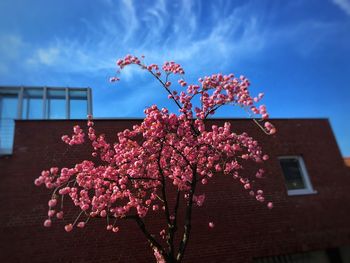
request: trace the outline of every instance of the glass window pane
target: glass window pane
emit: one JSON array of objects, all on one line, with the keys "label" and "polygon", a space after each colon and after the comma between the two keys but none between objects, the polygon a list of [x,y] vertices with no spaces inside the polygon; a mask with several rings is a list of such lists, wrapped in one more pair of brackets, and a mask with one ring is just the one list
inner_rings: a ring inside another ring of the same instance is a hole
[{"label": "glass window pane", "polygon": [[13,141],[14,133],[14,120],[17,116],[18,97],[16,95],[2,96],[0,94],[0,154],[8,154],[12,152]]},{"label": "glass window pane", "polygon": [[25,119],[42,119],[43,117],[43,89],[34,89],[30,88],[32,89],[24,89],[23,97],[22,112],[22,118]]},{"label": "glass window pane", "polygon": [[282,168],[288,190],[301,189],[305,189],[305,184],[304,182],[302,173],[299,162],[297,158],[284,159],[280,159],[280,163]]},{"label": "glass window pane", "polygon": [[66,117],[66,94],[65,89],[48,89],[47,92],[47,97],[48,101],[47,106],[47,115],[49,119],[65,119]]},{"label": "glass window pane", "polygon": [[86,99],[87,97],[87,91],[85,90],[70,90],[70,91],[69,95],[71,99]]},{"label": "glass window pane", "polygon": [[28,100],[27,98],[23,98],[22,111],[22,119],[28,119]]},{"label": "glass window pane", "polygon": [[66,95],[66,93],[65,89],[56,89],[48,88],[47,91],[48,97],[51,98],[56,98],[65,99]]},{"label": "glass window pane", "polygon": [[11,118],[13,119],[17,117],[18,98],[18,96],[16,95],[10,96],[12,95],[8,96],[0,96],[0,118],[4,119],[5,118]]},{"label": "glass window pane", "polygon": [[285,255],[272,256],[254,259],[253,262],[256,263],[273,263],[277,262],[296,263],[328,263],[332,262],[328,255],[327,256],[327,252],[323,250],[324,251],[312,251],[308,252],[291,254]]},{"label": "glass window pane", "polygon": [[27,119],[42,119],[43,117],[43,102],[42,98],[27,98],[26,107],[26,113]]},{"label": "glass window pane", "polygon": [[66,117],[66,103],[65,99],[56,99],[50,98],[48,101],[48,105],[47,109],[48,111],[48,115],[47,115],[49,119],[65,119]]},{"label": "glass window pane", "polygon": [[24,94],[26,97],[35,98],[41,98],[42,100],[43,96],[43,88],[27,88],[25,89],[24,90]]},{"label": "glass window pane", "polygon": [[87,115],[87,100],[85,99],[72,99],[71,97],[70,102],[70,118],[73,119],[86,119]]},{"label": "glass window pane", "polygon": [[10,87],[12,88],[1,88],[0,91],[0,95],[18,95],[18,94],[20,90],[20,88],[16,87],[18,88],[14,87]]},{"label": "glass window pane", "polygon": [[0,154],[8,154],[12,153],[13,142],[14,136],[14,127],[15,127],[13,119],[0,119]]}]

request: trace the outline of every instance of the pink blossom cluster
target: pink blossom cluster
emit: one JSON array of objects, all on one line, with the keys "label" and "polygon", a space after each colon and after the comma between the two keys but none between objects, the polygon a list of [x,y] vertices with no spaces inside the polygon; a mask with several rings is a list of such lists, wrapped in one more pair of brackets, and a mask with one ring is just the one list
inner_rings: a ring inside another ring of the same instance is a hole
[{"label": "pink blossom cluster", "polygon": [[72,146],[72,145],[76,145],[84,143],[84,137],[85,135],[83,131],[80,127],[81,126],[77,125],[73,127],[73,130],[74,134],[70,137],[67,135],[62,136],[61,138],[63,142]]},{"label": "pink blossom cluster", "polygon": [[[160,67],[156,64],[145,65],[141,63],[141,61],[138,57],[130,55],[128,55],[121,59],[117,60],[117,66],[121,69],[128,65],[133,64],[141,66],[142,69],[145,69],[152,73],[156,76],[159,77],[161,76]],[[168,62],[165,62],[162,67],[163,70],[167,75],[172,74],[185,74],[185,73],[182,67],[178,64],[172,61]],[[113,82],[121,80],[117,77],[113,77],[109,79],[112,83]],[[167,85],[170,85],[170,82],[167,82]]]},{"label": "pink blossom cluster", "polygon": [[269,122],[265,122],[265,123],[264,125],[269,134],[273,134],[276,133],[276,128]]},{"label": "pink blossom cluster", "polygon": [[185,74],[185,73],[182,67],[178,64],[172,61],[168,62],[165,62],[162,67],[163,70],[168,73],[179,74]]},{"label": "pink blossom cluster", "polygon": [[199,196],[195,195],[193,196],[193,200],[196,204],[198,206],[202,206],[204,202],[205,198],[205,194],[200,194],[202,195],[197,195]]},{"label": "pink blossom cluster", "polygon": [[140,65],[141,63],[140,59],[135,56],[129,55],[128,54],[125,58],[117,60],[117,66],[121,67],[119,68],[121,69],[126,66],[131,64],[135,64]]},{"label": "pink blossom cluster", "polygon": [[[49,204],[48,218],[44,223],[44,227],[50,227],[55,214],[58,220],[63,218],[64,197],[71,199],[74,205],[80,208],[81,214],[64,228],[68,233],[75,227],[84,228],[89,219],[95,217],[106,218],[107,230],[118,232],[117,221],[127,218],[144,218],[149,212],[166,214],[168,225],[176,224],[176,217],[170,210],[166,201],[165,184],[170,183],[183,196],[187,207],[192,205],[203,206],[206,194],[197,195],[194,190],[197,183],[206,185],[219,176],[230,176],[241,184],[244,189],[259,202],[266,202],[263,191],[254,189],[254,179],[263,177],[264,171],[261,167],[252,175],[244,174],[242,170],[250,162],[260,164],[269,159],[255,140],[246,133],[239,134],[233,133],[230,122],[225,122],[223,126],[213,125],[209,128],[206,122],[208,116],[214,114],[219,107],[226,105],[240,106],[246,109],[252,114],[261,115],[262,129],[272,135],[276,130],[272,124],[265,121],[268,117],[265,105],[256,106],[263,96],[251,97],[249,90],[249,81],[245,77],[235,78],[233,74],[226,75],[216,74],[199,79],[199,84],[187,84],[182,78],[178,82],[183,91],[170,90],[170,85],[167,80],[161,80],[160,67],[154,64],[148,65],[142,64],[139,58],[129,55],[117,62],[120,69],[131,64],[135,64],[151,72],[170,94],[169,98],[179,106],[179,114],[171,113],[165,108],[159,109],[155,104],[145,109],[145,118],[140,124],[117,134],[117,141],[109,144],[104,135],[96,133],[92,119],[88,118],[86,132],[78,126],[74,126],[72,136],[64,135],[61,139],[70,146],[83,143],[86,133],[92,149],[92,156],[97,161],[85,160],[71,168],[53,168],[43,171],[35,181],[36,186],[43,184],[50,189],[54,189]],[[167,62],[161,67],[167,77],[171,74],[184,74],[182,67],[174,62]],[[159,262],[165,262],[163,253],[158,247],[153,246],[154,254]],[[160,235],[168,238],[168,231],[162,230]],[[201,106],[194,107],[196,96]],[[274,205],[269,201],[266,206],[271,209]],[[215,223],[210,222],[208,227],[213,228]],[[61,208],[57,209],[59,203]]]}]

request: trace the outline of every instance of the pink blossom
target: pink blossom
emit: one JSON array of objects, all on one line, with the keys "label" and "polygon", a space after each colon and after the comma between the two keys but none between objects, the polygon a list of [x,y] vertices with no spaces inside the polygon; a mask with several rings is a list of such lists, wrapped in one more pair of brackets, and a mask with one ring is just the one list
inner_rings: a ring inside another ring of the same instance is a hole
[{"label": "pink blossom", "polygon": [[272,134],[276,133],[276,128],[269,122],[265,122],[264,127],[265,125],[266,130],[270,133],[269,134],[273,135]]},{"label": "pink blossom", "polygon": [[199,196],[194,195],[193,197],[193,201],[199,206],[202,206],[204,202],[205,198],[205,194],[201,194],[203,195],[197,195]]},{"label": "pink blossom", "polygon": [[244,154],[240,157],[243,157],[241,158],[246,160],[250,157],[249,156],[248,154]]},{"label": "pink blossom", "polygon": [[37,186],[39,186],[43,183],[42,182],[41,180],[37,178],[36,180],[35,178],[34,184]]},{"label": "pink blossom", "polygon": [[55,199],[51,199],[50,201],[49,199],[48,206],[51,207],[55,207],[57,203],[57,200]]},{"label": "pink blossom", "polygon": [[59,169],[57,167],[53,167],[51,168],[50,169],[50,173],[56,175],[58,173]]},{"label": "pink blossom", "polygon": [[121,80],[117,77],[112,77],[108,80],[111,82],[115,82]]},{"label": "pink blossom", "polygon": [[61,211],[57,213],[56,216],[58,219],[62,219],[63,217],[63,211]]},{"label": "pink blossom", "polygon": [[69,225],[65,225],[65,227],[64,227],[66,232],[68,232],[72,231],[73,227],[72,224],[67,224]]},{"label": "pink blossom", "polygon": [[273,203],[272,202],[268,202],[267,206],[270,210],[271,209],[273,208]]},{"label": "pink blossom", "polygon": [[246,184],[244,184],[244,188],[247,190],[251,189],[251,185],[248,183]]},{"label": "pink blossom", "polygon": [[[89,209],[89,205],[87,204],[83,204],[81,207],[82,210],[85,211]],[[102,215],[101,214],[101,216],[102,216]]]},{"label": "pink blossom", "polygon": [[52,223],[50,219],[46,219],[48,220],[45,220],[44,225],[46,227],[50,227]]},{"label": "pink blossom", "polygon": [[215,226],[216,225],[212,222],[208,222],[210,223],[208,224],[210,228],[214,228]]},{"label": "pink blossom", "polygon": [[68,187],[64,187],[66,188],[63,188],[59,190],[59,194],[64,195],[70,193],[70,188]]},{"label": "pink blossom", "polygon": [[264,202],[265,200],[265,198],[261,195],[257,194],[256,197],[256,199],[260,202]]},{"label": "pink blossom", "polygon": [[55,210],[49,210],[48,212],[48,216],[51,217],[53,217],[55,213]]},{"label": "pink blossom", "polygon": [[85,222],[79,222],[77,225],[78,228],[84,228],[85,226]]}]

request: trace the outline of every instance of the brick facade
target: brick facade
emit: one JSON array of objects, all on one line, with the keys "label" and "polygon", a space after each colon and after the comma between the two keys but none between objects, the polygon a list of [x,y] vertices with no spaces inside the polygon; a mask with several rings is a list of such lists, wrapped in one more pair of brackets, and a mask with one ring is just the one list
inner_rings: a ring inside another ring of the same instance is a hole
[{"label": "brick facade", "polygon": [[[251,120],[231,120],[233,129],[238,132],[246,131],[260,142],[264,150],[272,158],[266,163],[267,178],[256,182],[264,190],[267,198],[273,201],[275,205],[274,209],[269,210],[249,196],[236,181],[227,176],[219,176],[205,187],[206,199],[204,207],[194,208],[193,230],[184,262],[252,262],[252,258],[266,256],[329,248],[350,243],[350,197],[349,193],[350,177],[349,168],[345,166],[329,123],[326,119],[277,119],[272,121],[279,131],[275,136],[265,136]],[[34,186],[33,181],[43,170],[55,165],[60,167],[69,166],[86,158],[90,158],[86,146],[68,147],[60,141],[61,135],[71,133],[72,126],[77,123],[84,127],[85,121],[16,121],[16,127],[14,151],[12,156],[0,158],[0,262],[153,262],[154,258],[145,239],[138,229],[134,222],[121,222],[120,227],[121,231],[117,234],[105,231],[105,223],[100,220],[91,221],[84,230],[76,229],[71,233],[66,233],[63,228],[64,222],[54,222],[52,228],[46,229],[42,225],[47,213],[48,190]],[[316,194],[288,197],[282,172],[277,157],[283,155],[302,155]],[[96,125],[97,132],[105,132],[108,138],[114,138],[117,131],[131,127],[140,120],[97,120]],[[147,220],[152,227],[159,226],[160,221],[152,217]],[[208,221],[214,221],[216,226],[213,230],[208,228]],[[211,121],[222,123],[223,119]]]}]

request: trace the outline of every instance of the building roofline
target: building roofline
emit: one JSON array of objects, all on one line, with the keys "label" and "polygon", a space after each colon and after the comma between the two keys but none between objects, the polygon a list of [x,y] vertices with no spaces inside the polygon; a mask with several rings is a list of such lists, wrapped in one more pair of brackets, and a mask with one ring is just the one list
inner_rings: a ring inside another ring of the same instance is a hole
[{"label": "building roofline", "polygon": [[[139,117],[120,117],[112,118],[108,117],[104,118],[105,117],[101,117],[97,118],[93,118],[94,121],[116,121],[120,120],[127,121],[142,120],[145,118]],[[21,122],[41,121],[45,122],[66,121],[72,122],[73,121],[85,121],[88,119],[29,119],[31,120],[25,119],[17,119],[14,121]],[[268,120],[275,121],[279,121],[281,120],[286,121],[290,120],[291,121],[295,121],[300,120],[298,121],[316,120],[320,120],[329,121],[329,118],[325,117],[312,117],[310,118],[271,118]],[[251,118],[225,118],[222,117],[218,118],[210,118],[206,120],[239,120],[243,120],[250,121],[253,119]]]},{"label": "building roofline", "polygon": [[0,85],[0,89],[4,88],[8,88],[12,89],[21,88],[40,89],[44,88],[55,89],[63,89],[67,88],[72,89],[79,89],[83,90],[90,89],[90,87],[79,87],[61,86],[35,86],[17,85]]}]

